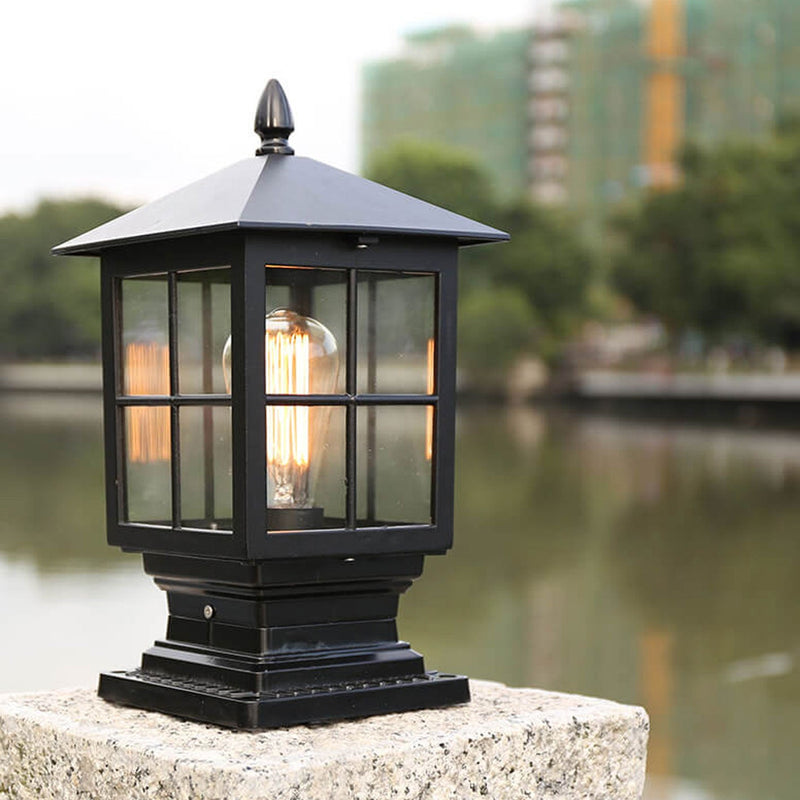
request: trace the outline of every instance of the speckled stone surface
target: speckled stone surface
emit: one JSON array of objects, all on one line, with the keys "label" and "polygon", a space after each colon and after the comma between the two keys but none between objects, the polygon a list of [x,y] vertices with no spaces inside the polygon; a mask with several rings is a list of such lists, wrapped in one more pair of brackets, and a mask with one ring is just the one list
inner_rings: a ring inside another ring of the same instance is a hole
[{"label": "speckled stone surface", "polygon": [[497,800],[528,798],[551,800],[640,800],[644,782],[648,718],[642,709],[600,700],[472,681],[473,701],[465,706],[256,733],[234,732],[147,712],[114,706],[99,699],[91,689],[0,696],[0,798],[4,800],[145,800],[355,800],[491,798]]}]

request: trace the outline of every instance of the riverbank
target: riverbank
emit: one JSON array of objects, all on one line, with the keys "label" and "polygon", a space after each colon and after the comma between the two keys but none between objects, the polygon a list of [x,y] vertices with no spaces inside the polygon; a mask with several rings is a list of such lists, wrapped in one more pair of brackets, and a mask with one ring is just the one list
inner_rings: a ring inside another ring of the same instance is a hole
[{"label": "riverbank", "polygon": [[36,363],[34,364],[0,364],[0,392],[34,394],[100,394],[102,390],[102,370],[100,364],[84,363]]},{"label": "riverbank", "polygon": [[[466,399],[495,400],[516,403],[549,400],[574,402],[591,407],[672,407],[685,410],[702,407],[714,410],[744,406],[752,408],[785,407],[795,413],[800,407],[800,373],[671,373],[627,372],[608,370],[586,370],[566,379],[549,380],[539,372],[522,380],[512,375],[505,386],[490,387],[469,385],[459,394]],[[100,394],[102,390],[102,372],[100,364],[84,363],[37,363],[33,364],[0,364],[0,393],[43,394]]]},{"label": "riverbank", "polygon": [[714,425],[795,428],[800,427],[800,373],[630,373],[610,371],[587,371],[576,376],[559,399],[581,410],[628,417],[697,422]]}]

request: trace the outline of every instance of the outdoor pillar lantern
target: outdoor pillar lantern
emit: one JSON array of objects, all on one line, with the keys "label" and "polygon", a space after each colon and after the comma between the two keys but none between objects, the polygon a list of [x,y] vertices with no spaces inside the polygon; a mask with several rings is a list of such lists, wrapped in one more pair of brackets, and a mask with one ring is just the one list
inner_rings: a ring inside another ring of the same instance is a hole
[{"label": "outdoor pillar lantern", "polygon": [[58,246],[54,253],[101,256],[104,398],[108,541],[128,552],[142,552],[145,570],[168,595],[167,636],[144,653],[140,669],[101,674],[99,694],[111,701],[236,728],[266,728],[462,703],[469,699],[467,678],[426,671],[421,656],[396,637],[398,596],[421,574],[425,554],[443,554],[452,543],[457,250],[460,246],[507,239],[507,234],[313,160],[294,156],[287,139],[294,125],[281,85],[271,80],[259,103],[255,127],[263,142],[254,156]]}]

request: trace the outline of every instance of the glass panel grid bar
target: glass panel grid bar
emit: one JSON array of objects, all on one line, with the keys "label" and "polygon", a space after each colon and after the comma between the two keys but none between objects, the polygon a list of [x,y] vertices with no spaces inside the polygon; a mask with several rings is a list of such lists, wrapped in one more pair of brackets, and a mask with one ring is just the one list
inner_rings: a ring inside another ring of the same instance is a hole
[{"label": "glass panel grid bar", "polygon": [[219,406],[231,405],[232,400],[230,395],[181,395],[163,396],[143,395],[129,396],[123,395],[116,398],[117,405],[121,407],[130,406],[196,406],[200,405]]},{"label": "glass panel grid bar", "polygon": [[384,395],[380,394],[334,395],[313,395],[305,394],[291,395],[287,394],[275,395],[265,395],[265,405],[345,406],[350,405],[364,406],[371,405],[436,405],[439,399],[437,395],[400,395],[392,394]]},{"label": "glass panel grid bar", "polygon": [[[211,407],[205,406],[202,411],[203,417],[203,472],[205,479],[204,504],[204,519],[211,520],[215,519],[215,483],[213,446],[214,438],[214,426],[213,411]],[[212,392],[213,388],[213,377],[211,361],[207,354],[212,346],[212,314],[211,283],[204,282],[201,289],[202,347],[202,390],[204,394]]]}]

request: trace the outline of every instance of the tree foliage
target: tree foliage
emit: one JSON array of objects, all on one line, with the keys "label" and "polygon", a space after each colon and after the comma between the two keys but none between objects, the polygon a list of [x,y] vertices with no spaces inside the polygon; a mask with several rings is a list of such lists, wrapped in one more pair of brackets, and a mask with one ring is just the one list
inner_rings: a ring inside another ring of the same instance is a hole
[{"label": "tree foliage", "polygon": [[491,185],[488,177],[469,153],[437,144],[412,140],[405,140],[376,154],[367,170],[367,177],[377,182],[461,214],[481,221],[495,209]]},{"label": "tree foliage", "polygon": [[617,228],[622,245],[612,273],[614,284],[640,311],[658,315],[674,335],[693,327],[716,341],[735,335],[791,347],[800,344],[800,129],[787,125],[772,142],[725,143],[712,150],[688,145],[681,156],[683,183],[671,191],[651,194],[640,206],[618,220]]},{"label": "tree foliage", "polygon": [[[547,357],[556,356],[560,346],[587,312],[587,292],[594,273],[591,255],[578,238],[570,220],[561,213],[534,205],[523,198],[503,203],[494,196],[489,177],[470,154],[428,143],[406,141],[382,152],[368,167],[367,176],[391,187],[511,233],[510,243],[465,248],[461,257],[461,348],[464,363],[476,367],[490,363],[494,352],[494,366],[507,365],[521,352],[535,350]],[[501,355],[496,355],[499,347],[506,348]],[[482,330],[485,335],[473,335]]]},{"label": "tree foliage", "polygon": [[502,375],[512,364],[517,355],[531,348],[537,323],[534,312],[522,293],[511,288],[501,287],[486,291],[476,291],[468,294],[461,303],[459,317],[459,347],[462,365],[482,376]]},{"label": "tree foliage", "polygon": [[51,247],[119,215],[123,210],[100,200],[82,199],[61,201],[43,200],[31,213],[23,215],[9,214],[0,219],[0,359],[28,359],[96,356],[99,352],[100,318],[99,266],[96,258],[58,258],[50,255]]},{"label": "tree foliage", "polygon": [[[592,276],[592,259],[575,235],[569,219],[551,210],[537,207],[523,199],[500,203],[493,193],[489,177],[469,154],[435,145],[406,141],[379,155],[367,171],[369,178],[510,232],[511,243],[466,248],[462,253],[460,276],[464,309],[462,332],[466,360],[479,370],[481,365],[506,366],[521,353],[535,350],[550,358],[586,313],[588,286]],[[5,290],[0,294],[0,359],[91,357],[98,354],[100,322],[98,266],[96,259],[52,257],[50,247],[118,215],[122,210],[99,200],[88,200],[42,201],[31,214],[0,217],[0,279]]]}]

